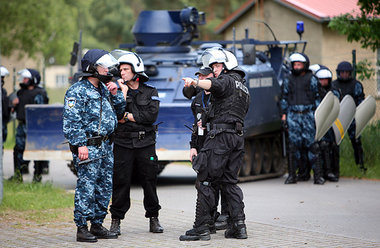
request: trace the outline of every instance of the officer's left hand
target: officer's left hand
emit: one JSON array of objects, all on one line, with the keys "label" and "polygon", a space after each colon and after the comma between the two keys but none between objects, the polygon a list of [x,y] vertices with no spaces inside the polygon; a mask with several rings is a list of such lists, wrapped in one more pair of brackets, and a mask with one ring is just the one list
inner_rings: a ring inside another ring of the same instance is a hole
[{"label": "officer's left hand", "polygon": [[116,83],[115,83],[111,81],[112,82],[110,82],[106,84],[107,88],[110,92],[112,95],[116,95],[117,93],[117,87]]}]

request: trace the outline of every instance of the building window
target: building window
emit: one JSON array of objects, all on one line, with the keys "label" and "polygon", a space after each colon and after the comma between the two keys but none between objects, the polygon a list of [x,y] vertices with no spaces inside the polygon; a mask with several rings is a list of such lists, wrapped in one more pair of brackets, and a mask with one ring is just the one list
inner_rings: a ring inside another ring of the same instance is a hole
[{"label": "building window", "polygon": [[68,78],[67,75],[59,74],[57,75],[56,76],[56,87],[63,87],[67,86],[68,82]]}]

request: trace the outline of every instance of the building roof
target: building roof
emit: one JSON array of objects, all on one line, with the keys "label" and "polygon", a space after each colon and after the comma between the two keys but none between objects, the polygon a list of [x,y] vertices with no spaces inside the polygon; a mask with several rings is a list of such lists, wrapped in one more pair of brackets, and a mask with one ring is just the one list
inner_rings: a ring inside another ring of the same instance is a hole
[{"label": "building roof", "polygon": [[[360,14],[360,7],[357,3],[357,0],[273,0],[276,2],[301,14],[318,22],[328,22],[334,17],[338,16],[342,14],[347,13]],[[236,20],[245,13],[249,10],[256,4],[257,0],[248,0],[237,10],[229,16],[219,25],[215,29],[216,33],[221,33]]]}]

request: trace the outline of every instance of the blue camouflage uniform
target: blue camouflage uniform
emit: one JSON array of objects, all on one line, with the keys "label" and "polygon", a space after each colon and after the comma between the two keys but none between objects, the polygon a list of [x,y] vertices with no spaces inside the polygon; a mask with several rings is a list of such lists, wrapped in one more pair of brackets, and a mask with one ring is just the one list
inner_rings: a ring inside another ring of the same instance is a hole
[{"label": "blue camouflage uniform", "polygon": [[102,224],[107,213],[107,209],[112,192],[113,160],[112,141],[108,139],[101,142],[99,146],[87,145],[88,138],[98,136],[108,137],[112,135],[117,125],[117,116],[122,116],[125,106],[125,100],[121,91],[118,90],[115,96],[110,93],[103,83],[99,83],[99,90],[86,79],[82,80],[72,85],[66,92],[65,99],[63,117],[63,131],[65,136],[71,145],[79,147],[84,146],[88,148],[89,159],[96,159],[92,161],[78,166],[79,158],[73,151],[73,159],[78,176],[75,194],[75,199],[74,220],[77,226],[87,226],[87,221],[90,220],[92,224]]},{"label": "blue camouflage uniform", "polygon": [[294,176],[298,163],[301,158],[301,151],[306,148],[307,152],[307,157],[314,171],[318,169],[318,174],[321,173],[320,166],[316,163],[319,159],[319,148],[314,140],[316,131],[314,113],[320,102],[317,78],[308,70],[305,75],[295,76],[291,74],[284,81],[282,85],[282,94],[280,102],[280,107],[283,114],[286,113],[289,139],[289,172]]}]

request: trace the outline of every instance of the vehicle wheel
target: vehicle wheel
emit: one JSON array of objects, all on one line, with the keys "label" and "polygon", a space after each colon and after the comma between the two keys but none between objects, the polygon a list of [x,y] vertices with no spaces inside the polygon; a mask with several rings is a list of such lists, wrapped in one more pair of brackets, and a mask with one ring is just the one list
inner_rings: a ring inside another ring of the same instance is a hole
[{"label": "vehicle wheel", "polygon": [[272,166],[272,171],[275,173],[280,172],[283,167],[281,143],[279,138],[276,138],[273,143],[272,146],[272,155],[273,159]]},{"label": "vehicle wheel", "polygon": [[245,149],[244,162],[240,170],[240,176],[245,177],[245,176],[249,176],[251,174],[252,164],[252,146],[250,141],[248,140],[246,140],[245,143]]},{"label": "vehicle wheel", "polygon": [[271,170],[273,158],[272,160],[272,148],[271,139],[269,138],[267,138],[263,140],[263,146],[261,151],[262,161],[262,173],[265,174],[269,173]]},{"label": "vehicle wheel", "polygon": [[262,167],[262,159],[263,157],[261,155],[262,151],[262,145],[261,140],[257,140],[253,142],[252,152],[253,152],[252,170],[251,173],[253,175],[259,175],[261,171]]}]

